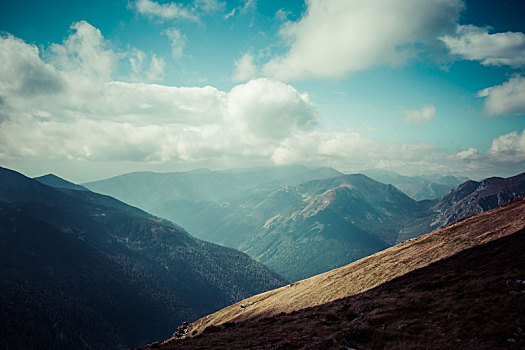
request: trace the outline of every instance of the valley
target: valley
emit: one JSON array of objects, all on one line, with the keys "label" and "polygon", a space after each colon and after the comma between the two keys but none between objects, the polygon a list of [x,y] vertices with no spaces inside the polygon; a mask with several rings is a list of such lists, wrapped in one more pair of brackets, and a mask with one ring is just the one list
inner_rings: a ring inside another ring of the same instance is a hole
[{"label": "valley", "polygon": [[[132,173],[84,185],[93,190],[108,194],[178,223],[199,238],[240,250],[273,269],[289,280],[296,281],[342,266],[398,243],[432,231],[459,218],[497,207],[511,199],[525,195],[525,173],[509,178],[491,178],[478,182],[469,180],[452,189],[442,197],[417,201],[411,198],[392,185],[382,183],[362,174],[343,174],[331,168],[308,169],[304,167],[291,167],[212,172],[208,171],[180,173]],[[395,173],[369,172],[396,181],[421,183],[424,179],[416,177],[404,177]],[[450,184],[457,183],[461,180],[450,176],[433,179]]]},{"label": "valley", "polygon": [[238,251],[195,239],[179,226],[107,196],[84,190],[59,189],[42,184],[11,170],[0,168],[0,253],[1,313],[0,348],[51,348],[60,349],[83,348],[127,348],[169,335],[176,324],[199,317],[251,295],[286,284],[287,280]]}]

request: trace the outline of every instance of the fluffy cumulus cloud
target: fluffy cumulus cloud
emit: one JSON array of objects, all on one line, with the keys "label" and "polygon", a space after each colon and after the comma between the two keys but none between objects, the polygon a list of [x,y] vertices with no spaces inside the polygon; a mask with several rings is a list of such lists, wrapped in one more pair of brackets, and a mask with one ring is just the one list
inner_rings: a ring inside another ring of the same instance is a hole
[{"label": "fluffy cumulus cloud", "polygon": [[484,109],[489,115],[512,114],[525,115],[525,77],[522,75],[515,75],[506,82],[501,85],[499,85],[487,88],[478,92],[478,96],[484,98]]},{"label": "fluffy cumulus cloud", "polygon": [[0,106],[4,105],[8,96],[23,98],[29,97],[38,98],[42,96],[57,94],[65,90],[65,83],[60,74],[50,65],[43,62],[39,56],[39,49],[35,46],[26,44],[21,40],[8,35],[0,38],[0,59],[2,63],[0,66],[0,75],[2,83],[0,85],[0,95],[2,99]]},{"label": "fluffy cumulus cloud", "polygon": [[525,129],[521,133],[521,134],[515,131],[505,135],[503,135],[493,140],[489,150],[487,151],[487,155],[492,158],[500,162],[508,162],[519,163],[524,164],[525,160]]},{"label": "fluffy cumulus cloud", "polygon": [[409,0],[398,2],[387,0],[309,0],[305,15],[296,22],[288,22],[281,28],[281,34],[290,46],[288,52],[269,61],[264,67],[264,71],[268,75],[281,80],[289,80],[312,77],[336,78],[377,65],[398,65],[417,55],[418,48],[438,42],[438,38],[453,32],[460,12],[464,6],[462,0]]},{"label": "fluffy cumulus cloud", "polygon": [[85,21],[75,22],[71,27],[73,33],[65,40],[63,44],[53,44],[50,49],[50,61],[59,70],[79,73],[84,76],[106,80],[110,79],[118,60],[118,55],[109,47],[109,43],[105,41],[100,31]]},{"label": "fluffy cumulus cloud", "polygon": [[469,171],[473,173],[478,172],[482,174],[490,173],[494,175],[498,174],[505,176],[512,174],[520,173],[524,171],[525,157],[525,129],[521,132],[515,131],[499,136],[492,140],[491,145],[487,151],[481,152],[475,148],[471,148],[467,150],[461,151],[449,158],[453,160],[458,161],[465,165]]},{"label": "fluffy cumulus cloud", "polygon": [[[38,159],[54,162],[70,161],[112,164],[126,162],[130,164],[176,164],[188,167],[199,166],[219,167],[301,163],[312,165],[328,165],[347,171],[381,166],[406,171],[443,171],[443,164],[436,161],[443,152],[428,143],[396,143],[374,139],[352,130],[324,131],[320,128],[320,117],[309,97],[289,84],[266,78],[250,80],[225,91],[212,87],[179,87],[148,83],[146,77],[155,78],[162,70],[164,62],[156,56],[149,56],[133,48],[128,51],[114,51],[98,30],[85,22],[74,23],[72,34],[61,44],[56,44],[42,52],[35,46],[9,35],[0,36],[0,156],[0,160]],[[523,134],[512,134],[493,143],[493,153],[516,159],[523,150]],[[128,61],[132,79],[118,79],[117,65]],[[470,158],[465,153],[463,162]]]},{"label": "fluffy cumulus cloud", "polygon": [[434,106],[430,105],[426,105],[419,109],[409,110],[404,111],[406,117],[404,118],[405,123],[410,123],[419,124],[426,123],[430,122],[434,118],[436,114],[436,110]]},{"label": "fluffy cumulus cloud", "polygon": [[3,63],[0,67],[0,153],[2,157],[36,157],[47,159],[124,160],[142,162],[188,161],[227,158],[235,159],[256,158],[270,159],[272,151],[285,139],[291,135],[311,130],[316,124],[318,117],[316,110],[307,95],[286,84],[268,79],[253,80],[235,87],[230,91],[222,91],[212,87],[177,87],[137,82],[115,81],[117,61],[129,60],[131,75],[158,75],[165,62],[154,56],[150,59],[140,51],[133,49],[128,52],[114,52],[98,30],[84,21],[73,25],[73,31],[63,43],[53,45],[44,54],[36,47],[12,36],[3,36],[0,40],[0,57]]},{"label": "fluffy cumulus cloud", "polygon": [[262,138],[278,140],[301,131],[310,129],[317,123],[317,112],[306,94],[302,94],[290,85],[266,79],[259,79],[234,87],[228,95],[228,103],[225,117],[232,128],[239,128],[242,135],[247,134]]},{"label": "fluffy cumulus cloud", "polygon": [[485,27],[483,28],[470,25],[458,26],[455,36],[443,36],[441,39],[445,44],[452,54],[457,55],[463,59],[480,61],[484,65],[506,65],[514,67],[521,67],[525,65],[525,34],[518,32],[510,32],[489,34],[489,28]]}]

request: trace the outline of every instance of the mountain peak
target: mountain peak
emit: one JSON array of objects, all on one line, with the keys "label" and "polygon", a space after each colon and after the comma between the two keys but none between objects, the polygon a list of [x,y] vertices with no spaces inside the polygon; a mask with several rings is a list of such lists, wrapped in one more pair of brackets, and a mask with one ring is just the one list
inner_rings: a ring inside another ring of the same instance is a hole
[{"label": "mountain peak", "polygon": [[73,183],[64,179],[53,174],[47,174],[42,176],[33,178],[35,180],[43,184],[56,188],[68,189],[72,190],[85,191],[90,191],[86,187]]}]

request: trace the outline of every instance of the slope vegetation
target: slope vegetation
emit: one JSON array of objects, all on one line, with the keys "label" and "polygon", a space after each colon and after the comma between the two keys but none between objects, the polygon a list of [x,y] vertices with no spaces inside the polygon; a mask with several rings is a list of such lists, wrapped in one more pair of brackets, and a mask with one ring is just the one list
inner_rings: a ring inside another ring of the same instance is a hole
[{"label": "slope vegetation", "polygon": [[[525,274],[525,228],[517,229],[514,225],[512,230],[492,235],[488,242],[470,247],[448,257],[407,273],[366,292],[317,306],[266,318],[256,318],[240,323],[230,323],[223,327],[208,328],[206,333],[191,339],[166,341],[160,349],[347,349],[521,349],[525,346],[525,335],[523,328],[525,321],[525,284],[523,278]],[[521,204],[521,215],[525,212]],[[501,212],[489,216],[500,216]],[[490,230],[497,229],[492,225]]]},{"label": "slope vegetation", "polygon": [[240,322],[251,320],[250,322],[284,313],[289,313],[325,304],[341,298],[359,294],[433,263],[450,257],[466,249],[472,248],[511,235],[525,228],[525,200],[519,198],[503,207],[469,217],[453,223],[448,226],[410,241],[405,242],[348,265],[275,290],[256,295],[198,320],[190,325],[188,334],[199,335],[209,326]]}]

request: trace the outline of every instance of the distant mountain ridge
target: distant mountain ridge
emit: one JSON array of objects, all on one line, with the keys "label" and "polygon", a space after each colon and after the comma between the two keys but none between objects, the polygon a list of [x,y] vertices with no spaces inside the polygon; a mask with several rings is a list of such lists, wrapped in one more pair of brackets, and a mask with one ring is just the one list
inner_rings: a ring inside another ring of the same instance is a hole
[{"label": "distant mountain ridge", "polygon": [[88,191],[53,188],[8,169],[0,168],[0,323],[0,348],[94,349],[125,348],[171,334],[173,326],[183,321],[193,319],[257,292],[270,289],[288,283],[283,278],[240,252],[196,239],[178,226],[107,196]]},{"label": "distant mountain ridge", "polygon": [[34,178],[34,181],[35,180],[46,185],[57,188],[76,190],[83,191],[89,191],[89,189],[83,186],[76,184],[73,183],[63,179],[53,174],[48,174],[46,175]]},{"label": "distant mountain ridge", "polygon": [[395,186],[400,190],[415,200],[432,200],[444,196],[451,190],[457,186],[469,180],[468,178],[449,175],[444,176],[436,174],[432,175],[408,176],[401,175],[393,171],[390,171],[378,169],[369,169],[362,171],[362,173],[380,182],[387,184],[391,184]]},{"label": "distant mountain ridge", "polygon": [[[439,181],[447,185],[447,194],[437,199],[416,201],[391,184],[387,185],[362,174],[344,175],[331,168],[308,169],[292,167],[278,171],[241,169],[229,172],[205,172],[201,174],[129,174],[86,185],[105,193],[120,196],[124,200],[179,223],[197,237],[241,250],[275,270],[290,280],[299,280],[338,267],[402,241],[430,232],[456,219],[501,205],[502,201],[488,199],[479,205],[472,204],[469,196],[480,184],[474,181],[468,181],[451,190],[449,186],[461,179],[450,176],[404,177],[394,172],[381,172],[395,180],[399,178],[419,184],[423,181]],[[500,198],[507,200],[525,194],[525,181],[518,177],[511,192],[506,191],[511,182],[495,180],[486,184],[497,192],[509,192]],[[150,187],[155,196],[147,198]],[[162,192],[157,188],[161,182],[165,187]],[[132,201],[140,195],[141,204]],[[478,191],[477,198],[484,193]]]},{"label": "distant mountain ridge", "polygon": [[470,180],[452,190],[448,195],[434,201],[431,206],[432,210],[438,214],[431,226],[438,227],[443,226],[457,219],[501,206],[510,200],[518,197],[525,196],[525,173],[507,178],[494,177],[488,178],[480,182]]},{"label": "distant mountain ridge", "polygon": [[267,219],[263,226],[239,248],[293,280],[297,280],[332,269],[384,249],[396,242],[398,233],[417,210],[417,203],[391,185],[384,185],[361,174],[353,174],[322,180],[314,180],[292,188],[287,192],[294,192],[297,202],[286,210],[282,211]]}]

